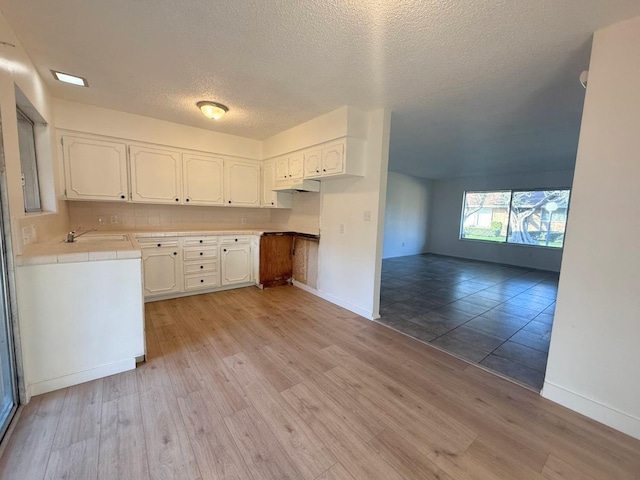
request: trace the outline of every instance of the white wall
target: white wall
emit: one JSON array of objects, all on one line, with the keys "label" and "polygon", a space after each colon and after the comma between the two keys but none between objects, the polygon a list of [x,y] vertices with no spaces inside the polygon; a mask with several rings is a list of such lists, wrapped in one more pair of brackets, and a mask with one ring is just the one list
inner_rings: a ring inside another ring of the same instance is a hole
[{"label": "white wall", "polygon": [[252,159],[261,159],[261,141],[188,126],[147,117],[59,99],[55,99],[53,103],[56,119],[57,128],[122,138],[176,147],[210,152]]},{"label": "white wall", "polygon": [[[262,144],[262,149],[263,159],[267,159],[338,138],[346,135],[349,128],[349,107],[345,106],[275,135],[264,140]],[[357,131],[361,134],[361,129]]]},{"label": "white wall", "polygon": [[[553,271],[559,271],[562,258],[562,250],[466,240],[459,240],[459,233],[464,191],[512,189],[527,188],[550,188],[571,187],[573,171],[556,171],[513,175],[482,177],[472,177],[436,180],[433,183],[433,195],[429,251],[432,253]],[[572,198],[570,208],[570,217],[573,213]]]},{"label": "white wall", "polygon": [[640,89],[640,16],[599,31],[595,34],[574,181],[570,215],[546,377],[543,393],[546,397],[640,439],[640,161]]},{"label": "white wall", "polygon": [[389,171],[388,176],[386,200],[383,258],[388,258],[418,254],[427,252],[429,236],[429,221],[431,213],[431,180]]},{"label": "white wall", "polygon": [[302,192],[298,193],[294,193],[292,199],[292,209],[271,209],[271,215],[270,220],[272,228],[280,229],[288,231],[294,231],[302,233],[319,234],[320,228],[321,193],[309,192]]},{"label": "white wall", "polygon": [[[379,308],[379,292],[387,174],[390,119],[389,112],[382,110],[363,112],[351,107],[344,107],[286,131],[264,141],[263,146],[264,159],[344,136],[349,136],[366,140],[364,149],[366,172],[364,177],[323,180],[318,205],[318,197],[294,197],[294,210],[288,214],[283,212],[272,212],[272,219],[277,222],[282,221],[287,225],[303,223],[305,227],[313,227],[315,221],[313,211],[319,208],[320,215],[319,222],[321,237],[318,254],[318,279],[317,294],[330,301],[368,318],[378,317]],[[364,211],[371,212],[371,221],[364,221]],[[302,218],[304,211],[307,218]]]},{"label": "white wall", "polygon": [[[322,296],[367,318],[379,318],[379,295],[386,191],[390,121],[389,111],[376,110],[360,119],[367,126],[366,163],[366,175],[362,178],[349,178],[322,182],[321,238],[319,248],[318,289]],[[371,211],[371,221],[364,221],[364,211]]]},{"label": "white wall", "polygon": [[[54,146],[55,134],[53,126],[54,119],[49,92],[19,41],[14,34],[4,16],[0,12],[0,30],[3,42],[15,43],[15,47],[0,44],[0,113],[2,121],[2,137],[5,159],[8,200],[13,229],[12,233],[14,250],[19,253],[22,242],[21,227],[34,224],[37,228],[36,234],[39,239],[44,240],[67,228],[67,218],[64,203],[61,199],[62,185],[57,174],[59,167],[58,158]],[[42,123],[36,126],[38,140],[37,149],[43,208],[49,212],[43,215],[25,215],[22,189],[16,111],[16,85],[22,93],[20,100],[31,105],[38,114],[31,111],[27,113],[49,124],[46,128]]]}]

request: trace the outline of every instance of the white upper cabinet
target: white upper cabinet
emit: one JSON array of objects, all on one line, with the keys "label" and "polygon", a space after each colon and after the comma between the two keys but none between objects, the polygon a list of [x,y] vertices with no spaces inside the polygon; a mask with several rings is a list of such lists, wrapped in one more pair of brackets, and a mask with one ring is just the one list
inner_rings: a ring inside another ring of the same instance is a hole
[{"label": "white upper cabinet", "polygon": [[288,156],[275,159],[275,177],[277,182],[287,182],[293,180],[304,179],[304,155],[301,151]]},{"label": "white upper cabinet", "polygon": [[262,168],[262,191],[261,206],[268,208],[292,208],[292,194],[288,193],[274,192],[273,189],[275,186],[275,163],[272,159],[263,163]]},{"label": "white upper cabinet", "polygon": [[275,177],[276,181],[280,182],[285,181],[289,179],[289,161],[288,157],[283,157],[275,159]]},{"label": "white upper cabinet", "polygon": [[203,205],[220,205],[224,204],[223,188],[224,160],[220,157],[185,153],[182,157],[182,164],[183,186],[184,198],[182,203],[186,204]]},{"label": "white upper cabinet", "polygon": [[304,176],[304,153],[300,152],[289,157],[289,179],[291,180],[302,179]]},{"label": "white upper cabinet", "polygon": [[76,200],[127,201],[129,196],[126,145],[122,143],[74,136],[63,136],[62,140],[65,172],[66,198]]},{"label": "white upper cabinet", "polygon": [[224,166],[224,180],[225,204],[233,206],[255,207],[259,207],[261,202],[260,188],[261,180],[261,167],[260,163],[240,160],[225,159]]},{"label": "white upper cabinet", "polygon": [[321,179],[335,177],[364,176],[365,169],[364,154],[364,141],[349,137],[327,143],[308,149],[304,151],[304,178],[311,179]]},{"label": "white upper cabinet", "polygon": [[182,200],[182,165],[181,154],[176,151],[131,144],[130,149],[131,181],[132,198],[134,202],[179,204]]},{"label": "white upper cabinet", "polygon": [[304,178],[311,178],[320,177],[322,174],[321,167],[322,163],[321,160],[322,156],[320,148],[304,151]]}]

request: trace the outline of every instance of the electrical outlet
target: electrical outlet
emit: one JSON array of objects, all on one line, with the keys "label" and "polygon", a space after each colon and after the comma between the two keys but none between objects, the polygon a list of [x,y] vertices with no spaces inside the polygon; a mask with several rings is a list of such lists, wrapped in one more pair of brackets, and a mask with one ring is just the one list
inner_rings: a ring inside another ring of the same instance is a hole
[{"label": "electrical outlet", "polygon": [[99,215],[98,218],[98,224],[101,225],[106,225],[107,223],[107,216],[105,215]]},{"label": "electrical outlet", "polygon": [[110,215],[109,218],[109,223],[112,224],[116,224],[118,223],[118,219],[117,215]]},{"label": "electrical outlet", "polygon": [[247,223],[247,219],[244,217],[242,217],[241,220],[241,224],[245,224]]},{"label": "electrical outlet", "polygon": [[364,211],[364,221],[371,221],[371,211]]}]

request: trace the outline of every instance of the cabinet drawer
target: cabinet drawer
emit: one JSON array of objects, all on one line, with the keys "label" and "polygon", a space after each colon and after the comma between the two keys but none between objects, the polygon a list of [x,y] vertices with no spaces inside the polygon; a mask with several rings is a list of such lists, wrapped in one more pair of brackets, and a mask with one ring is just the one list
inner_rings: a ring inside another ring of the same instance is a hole
[{"label": "cabinet drawer", "polygon": [[215,274],[211,274],[194,276],[185,277],[185,290],[194,290],[219,286],[219,276],[216,272]]},{"label": "cabinet drawer", "polygon": [[185,248],[183,251],[183,258],[187,261],[192,260],[205,259],[205,258],[209,259],[218,258],[218,249],[210,247],[196,248]]},{"label": "cabinet drawer", "polygon": [[232,236],[222,237],[222,242],[221,240],[222,245],[241,244],[246,244],[250,243],[251,237],[246,235],[242,235],[244,236]]},{"label": "cabinet drawer", "polygon": [[179,247],[179,238],[169,238],[159,237],[157,238],[141,238],[137,239],[139,245],[141,249],[157,248],[170,247]]},{"label": "cabinet drawer", "polygon": [[184,264],[184,271],[185,275],[196,274],[201,274],[213,272],[218,272],[218,265],[217,261],[213,262],[209,261],[210,262],[192,262]]},{"label": "cabinet drawer", "polygon": [[218,244],[218,236],[206,236],[204,237],[190,237],[183,239],[183,244],[186,248],[190,246],[195,247],[200,245],[207,246],[212,246]]}]

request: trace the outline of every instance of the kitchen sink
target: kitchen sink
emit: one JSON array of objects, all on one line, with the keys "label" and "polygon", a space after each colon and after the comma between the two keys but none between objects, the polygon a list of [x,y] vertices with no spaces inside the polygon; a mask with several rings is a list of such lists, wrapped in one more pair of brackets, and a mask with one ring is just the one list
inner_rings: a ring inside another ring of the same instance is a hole
[{"label": "kitchen sink", "polygon": [[96,234],[92,235],[89,234],[85,235],[79,236],[75,239],[74,243],[87,243],[110,242],[124,242],[129,241],[128,235],[124,234]]}]

